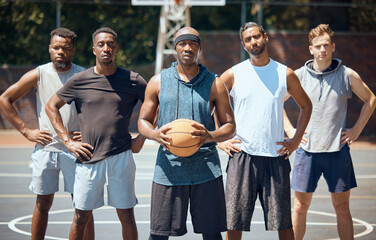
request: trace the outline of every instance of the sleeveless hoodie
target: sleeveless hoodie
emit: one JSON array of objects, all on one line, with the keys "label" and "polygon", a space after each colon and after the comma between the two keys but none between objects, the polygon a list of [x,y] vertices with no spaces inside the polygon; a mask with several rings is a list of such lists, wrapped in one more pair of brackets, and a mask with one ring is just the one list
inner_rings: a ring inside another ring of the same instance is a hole
[{"label": "sleeveless hoodie", "polygon": [[[210,103],[210,95],[211,87],[215,78],[214,74],[210,72],[203,65],[199,64],[200,70],[199,74],[189,82],[181,80],[177,71],[177,62],[173,62],[170,68],[166,69],[161,72],[161,84],[158,123],[159,128],[160,127],[176,119],[183,118],[194,120],[204,125],[210,131],[215,130],[215,124],[211,114]],[[159,184],[169,186],[200,184],[214,179],[222,175],[219,157],[216,147],[216,143],[205,143],[196,153],[188,157],[179,157],[172,154],[161,145],[158,152],[153,181]]]},{"label": "sleeveless hoodie", "polygon": [[352,97],[352,92],[349,74],[346,68],[339,59],[333,59],[332,64],[328,69],[323,72],[316,71],[313,67],[313,60],[307,61],[303,67],[295,71],[299,78],[302,86],[311,100],[313,108],[311,117],[306,129],[304,137],[308,139],[308,143],[299,145],[306,151],[315,153],[320,152],[333,152],[338,151],[344,146],[340,144],[341,134],[345,127],[347,111],[347,100]]}]

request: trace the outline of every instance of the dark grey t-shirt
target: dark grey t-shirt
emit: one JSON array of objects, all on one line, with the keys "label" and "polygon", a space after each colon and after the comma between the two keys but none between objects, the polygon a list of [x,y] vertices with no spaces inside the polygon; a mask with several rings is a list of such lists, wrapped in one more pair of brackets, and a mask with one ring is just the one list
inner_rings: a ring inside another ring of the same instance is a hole
[{"label": "dark grey t-shirt", "polygon": [[83,142],[88,143],[94,147],[93,156],[89,161],[83,163],[93,163],[103,159],[120,153],[130,149],[131,145],[131,136],[129,132],[129,127],[131,115],[134,107],[139,100],[143,102],[146,85],[146,81],[137,73],[120,68],[118,68],[115,74],[108,76],[103,76],[99,75],[94,72],[94,66],[75,75],[67,81],[65,85],[57,92],[57,96],[63,101],[69,104],[74,101],[76,105]]}]

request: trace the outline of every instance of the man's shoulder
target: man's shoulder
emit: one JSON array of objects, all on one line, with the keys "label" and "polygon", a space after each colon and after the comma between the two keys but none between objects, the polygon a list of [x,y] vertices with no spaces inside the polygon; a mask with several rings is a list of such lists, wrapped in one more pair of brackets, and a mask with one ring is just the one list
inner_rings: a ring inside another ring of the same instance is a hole
[{"label": "man's shoulder", "polygon": [[243,61],[234,65],[232,68],[232,69],[236,69],[243,66],[248,65],[250,65],[250,61],[251,60],[247,59]]},{"label": "man's shoulder", "polygon": [[71,68],[74,73],[76,73],[84,71],[86,68],[83,67],[74,63],[72,63],[72,67]]},{"label": "man's shoulder", "polygon": [[53,70],[52,63],[53,62],[50,62],[42,64],[37,67],[39,70],[39,71],[44,70]]},{"label": "man's shoulder", "polygon": [[81,71],[77,71],[74,75],[75,78],[87,78],[85,77],[89,76],[93,75],[94,71],[93,72],[93,67],[91,67],[87,69],[81,67],[82,69]]},{"label": "man's shoulder", "polygon": [[129,70],[124,68],[118,67],[116,73],[117,77],[123,78],[128,81],[137,82],[139,86],[140,85],[146,85],[146,81],[144,79],[139,73],[132,70]]}]

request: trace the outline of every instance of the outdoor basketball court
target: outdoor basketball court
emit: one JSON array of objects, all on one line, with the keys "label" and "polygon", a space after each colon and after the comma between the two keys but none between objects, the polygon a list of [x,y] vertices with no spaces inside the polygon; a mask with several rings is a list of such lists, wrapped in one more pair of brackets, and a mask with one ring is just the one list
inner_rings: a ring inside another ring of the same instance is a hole
[{"label": "outdoor basketball court", "polygon": [[[31,218],[34,208],[35,196],[27,189],[31,178],[30,155],[34,149],[30,144],[14,146],[0,145],[0,240],[19,240],[30,239],[30,230]],[[376,191],[376,149],[375,145],[354,144],[352,152],[358,184],[358,188],[352,191],[351,202],[351,207],[354,224],[356,239],[369,240],[376,239]],[[143,150],[134,157],[137,165],[136,184],[136,192],[139,202],[135,209],[135,213],[140,240],[148,240],[149,230],[150,192],[157,145],[148,141]],[[309,212],[306,239],[336,239],[337,236],[334,211],[331,204],[330,196],[322,179],[315,195]],[[68,239],[73,210],[71,203],[70,195],[60,191],[56,195],[50,214],[46,239]],[[104,240],[109,239],[121,239],[121,229],[114,209],[110,207],[104,207],[94,211],[96,239]],[[254,214],[251,232],[244,233],[243,239],[277,239],[277,232],[265,232],[262,213],[259,203]],[[201,236],[193,233],[190,221],[188,221],[188,234],[179,238],[170,237],[173,239],[182,239],[189,240],[202,239]],[[222,168],[225,169],[227,158],[221,151]],[[2,141],[11,141],[10,136]]]}]

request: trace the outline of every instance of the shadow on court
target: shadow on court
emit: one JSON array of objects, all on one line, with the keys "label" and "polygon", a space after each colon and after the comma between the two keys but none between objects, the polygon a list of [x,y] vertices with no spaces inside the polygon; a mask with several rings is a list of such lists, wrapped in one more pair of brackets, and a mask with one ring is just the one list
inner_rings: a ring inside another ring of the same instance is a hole
[{"label": "shadow on court", "polygon": [[[10,132],[1,132],[0,137],[0,239],[9,240],[19,240],[30,239],[30,230],[31,216],[34,208],[35,196],[28,188],[31,178],[31,163],[30,156],[34,146],[22,138],[18,133]],[[376,239],[376,186],[376,145],[370,142],[359,142],[353,144],[351,152],[353,159],[358,185],[351,193],[351,209],[354,222],[354,230],[356,239],[367,240],[372,240]],[[136,192],[139,202],[135,209],[135,213],[140,240],[148,240],[151,184],[156,154],[158,145],[148,141],[142,151],[134,156],[137,165],[136,178]],[[307,221],[307,230],[305,239],[337,239],[336,220],[328,191],[325,183],[322,178],[313,199]],[[67,239],[72,219],[73,208],[72,208],[70,195],[60,191],[56,195],[50,213],[46,239]],[[121,239],[121,229],[114,209],[106,206],[94,211],[96,239],[102,240],[111,239]],[[243,239],[277,239],[277,232],[268,232],[264,231],[263,215],[259,204],[257,204],[252,223],[251,232],[243,233]],[[169,239],[180,239],[189,240],[202,239],[200,235],[194,234],[188,218],[188,233],[182,237],[173,237]],[[226,167],[227,156],[220,151],[222,170]],[[60,189],[64,189],[61,182]],[[294,157],[290,158],[292,164]]]}]

